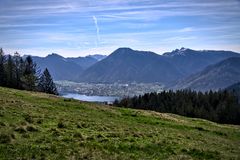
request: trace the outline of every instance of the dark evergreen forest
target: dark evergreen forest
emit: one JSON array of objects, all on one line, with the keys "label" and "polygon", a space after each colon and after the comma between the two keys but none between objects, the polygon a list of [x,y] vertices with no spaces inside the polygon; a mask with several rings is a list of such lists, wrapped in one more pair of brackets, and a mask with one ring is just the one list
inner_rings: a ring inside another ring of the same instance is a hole
[{"label": "dark evergreen forest", "polygon": [[240,124],[240,106],[237,97],[231,93],[226,91],[219,91],[215,92],[211,91],[205,93],[188,90],[180,90],[176,91],[164,91],[160,93],[150,93],[130,98],[125,98],[119,101],[117,99],[114,103],[115,106],[121,107],[125,107],[139,109],[150,110],[167,113],[172,113],[190,117],[201,118],[209,120],[220,123]]},{"label": "dark evergreen forest", "polygon": [[34,63],[31,56],[27,56],[26,58],[22,58],[18,52],[14,53],[14,55],[13,56],[9,55],[5,55],[3,50],[1,47],[0,52],[0,86],[24,90],[35,91],[45,92],[51,94],[58,94],[57,89],[50,74],[46,68],[42,74],[41,72],[38,68],[36,63]]}]

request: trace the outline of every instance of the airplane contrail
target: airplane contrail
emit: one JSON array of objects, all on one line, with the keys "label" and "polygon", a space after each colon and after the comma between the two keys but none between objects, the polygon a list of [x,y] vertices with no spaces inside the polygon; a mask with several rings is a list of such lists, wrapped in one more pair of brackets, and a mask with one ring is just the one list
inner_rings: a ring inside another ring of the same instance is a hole
[{"label": "airplane contrail", "polygon": [[100,40],[99,31],[98,21],[96,17],[94,15],[93,18],[95,24],[97,37],[97,42],[98,44]]}]

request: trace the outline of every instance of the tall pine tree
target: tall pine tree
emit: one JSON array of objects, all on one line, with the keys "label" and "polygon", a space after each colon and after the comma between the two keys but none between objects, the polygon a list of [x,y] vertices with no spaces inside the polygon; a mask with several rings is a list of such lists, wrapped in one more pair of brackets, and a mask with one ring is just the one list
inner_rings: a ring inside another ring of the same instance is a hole
[{"label": "tall pine tree", "polygon": [[22,84],[24,89],[33,91],[36,90],[37,80],[38,82],[38,77],[36,75],[37,71],[36,70],[36,65],[33,61],[31,56],[28,56],[25,60],[23,75],[21,79],[21,81],[24,83]]},{"label": "tall pine tree", "polygon": [[2,47],[0,50],[0,86],[5,86],[5,81],[6,83],[5,78],[5,71],[4,67],[5,59],[4,53]]},{"label": "tall pine tree", "polygon": [[15,88],[22,89],[21,80],[22,75],[23,77],[23,62],[22,58],[18,52],[15,52],[13,57],[13,61],[15,65],[14,74],[15,84]]},{"label": "tall pine tree", "polygon": [[8,55],[7,59],[6,68],[5,66],[6,77],[7,87],[15,88],[14,73],[15,64],[14,63],[11,55]]},{"label": "tall pine tree", "polygon": [[47,68],[46,68],[42,74],[40,78],[38,86],[39,90],[39,91],[47,93],[52,94],[58,95],[58,92],[56,87],[50,74]]}]

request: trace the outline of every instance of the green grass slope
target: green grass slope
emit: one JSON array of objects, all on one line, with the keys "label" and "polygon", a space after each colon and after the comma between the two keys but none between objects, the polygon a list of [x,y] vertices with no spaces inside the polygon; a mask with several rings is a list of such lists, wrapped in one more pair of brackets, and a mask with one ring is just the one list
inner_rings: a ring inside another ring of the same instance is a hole
[{"label": "green grass slope", "polygon": [[36,93],[3,88],[0,88],[0,159],[98,159],[191,159],[240,159],[240,126],[221,125],[204,120],[188,118],[170,114],[164,114],[148,111],[119,108],[112,107],[66,99],[40,93]]}]

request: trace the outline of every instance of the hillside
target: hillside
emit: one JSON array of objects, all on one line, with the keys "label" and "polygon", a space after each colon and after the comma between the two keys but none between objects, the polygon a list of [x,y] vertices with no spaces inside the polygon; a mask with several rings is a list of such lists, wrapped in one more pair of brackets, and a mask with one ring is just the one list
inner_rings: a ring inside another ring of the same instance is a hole
[{"label": "hillside", "polygon": [[207,66],[215,64],[221,61],[231,57],[240,57],[240,54],[239,54],[235,52],[227,51],[203,50],[194,50],[186,48],[180,48],[182,49],[178,49],[174,50],[171,52],[164,53],[163,56],[168,59],[169,62],[173,65],[174,65],[183,73],[184,77],[198,72],[203,70]]},{"label": "hillside", "polygon": [[136,51],[129,48],[119,48],[110,55],[101,61],[95,64],[83,72],[79,77],[79,81],[84,82],[92,82],[96,83],[97,82],[105,83],[124,82],[122,83],[129,82],[143,82],[147,83],[152,82],[160,82],[164,83],[175,80],[181,77],[181,72],[162,57],[152,52],[140,51]]},{"label": "hillside", "polygon": [[47,67],[50,71],[55,81],[56,80],[71,80],[73,81],[77,79],[79,74],[84,70],[106,57],[105,55],[91,55],[84,57],[73,57],[65,58],[57,54],[54,53],[44,57],[33,56],[33,59],[37,64],[40,69],[43,70]]},{"label": "hillside", "polygon": [[238,97],[240,103],[240,82],[239,82],[237,83],[236,83],[232,85],[227,87],[226,90],[231,92],[236,96]]},{"label": "hillside", "polygon": [[164,114],[148,111],[118,108],[66,99],[46,94],[8,89],[0,87],[0,155],[1,159],[240,159],[240,127],[231,125],[221,125],[204,120],[188,118],[170,114]]},{"label": "hillside", "polygon": [[194,73],[201,71],[206,67],[210,65],[214,64],[231,57],[240,57],[240,54],[234,52],[228,51],[214,51],[208,50],[198,51],[190,49],[184,48],[174,50],[174,51],[165,53],[161,55],[151,52],[145,51],[141,51],[133,50],[129,48],[119,48],[107,57],[101,61],[94,64],[87,69],[79,75],[78,81],[83,82],[103,83],[128,82],[145,82],[143,83],[159,82],[163,84],[169,84],[175,81],[188,76]]},{"label": "hillside", "polygon": [[98,62],[98,60],[89,56],[85,57],[80,57],[74,58],[76,57],[72,58],[65,58],[66,60],[71,62],[74,63],[78,64],[81,68],[85,69],[91,66],[97,62]]},{"label": "hillside", "polygon": [[240,69],[239,71],[240,65],[240,58],[238,57],[234,57],[222,61],[216,64],[209,66],[202,71],[201,71],[186,78],[178,82],[172,87],[169,88],[174,89],[188,89],[190,88],[194,90],[205,91],[209,90],[213,90],[224,89],[229,86],[240,81]]},{"label": "hillside", "polygon": [[83,68],[84,70],[88,68],[99,61],[100,61],[105,58],[107,57],[105,55],[101,55],[97,54],[95,55],[90,55],[83,57],[78,57],[64,58],[68,61],[70,61],[77,64]]},{"label": "hillside", "polygon": [[50,72],[54,79],[55,80],[73,80],[77,78],[76,75],[77,75],[84,70],[83,69],[80,65],[71,61],[68,61],[63,57],[59,55],[55,54],[51,54],[46,57],[41,57],[33,56],[34,63],[35,61],[37,65],[42,71],[46,68],[48,68]]}]

